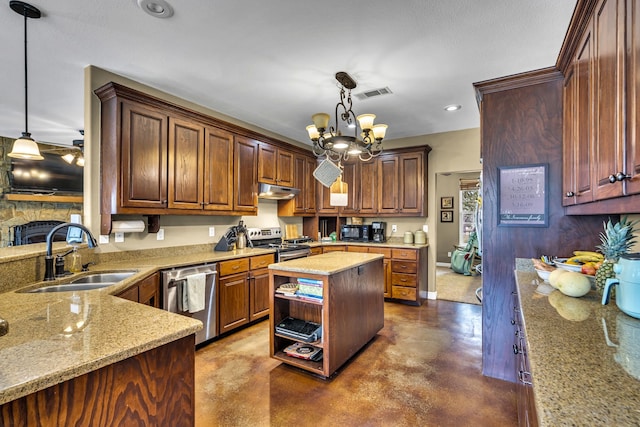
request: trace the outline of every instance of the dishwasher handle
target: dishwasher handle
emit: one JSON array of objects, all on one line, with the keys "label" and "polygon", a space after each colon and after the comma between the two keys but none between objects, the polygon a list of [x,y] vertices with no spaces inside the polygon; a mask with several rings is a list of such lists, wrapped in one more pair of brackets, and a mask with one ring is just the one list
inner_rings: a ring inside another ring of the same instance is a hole
[{"label": "dishwasher handle", "polygon": [[176,281],[183,280],[192,275],[197,274],[203,273],[208,275],[217,273],[217,264],[205,264],[205,265],[183,268],[176,269],[165,271],[163,273],[163,280],[166,285],[171,282]]}]

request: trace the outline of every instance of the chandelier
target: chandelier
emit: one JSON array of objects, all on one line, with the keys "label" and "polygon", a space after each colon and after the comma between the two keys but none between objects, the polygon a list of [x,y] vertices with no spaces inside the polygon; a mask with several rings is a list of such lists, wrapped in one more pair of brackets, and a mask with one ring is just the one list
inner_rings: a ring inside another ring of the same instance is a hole
[{"label": "chandelier", "polygon": [[[335,107],[335,122],[334,126],[329,127],[330,115],[325,113],[317,113],[312,116],[313,124],[306,127],[310,138],[313,143],[313,153],[319,157],[325,156],[330,160],[338,164],[352,156],[356,156],[363,161],[369,160],[381,154],[383,150],[382,143],[388,126],[384,124],[374,124],[375,114],[364,114],[356,116],[352,109],[351,90],[357,86],[355,81],[345,72],[337,72],[335,76],[340,85],[340,100]],[[353,130],[353,134],[343,134],[340,128],[340,122],[343,122],[344,126]]]}]

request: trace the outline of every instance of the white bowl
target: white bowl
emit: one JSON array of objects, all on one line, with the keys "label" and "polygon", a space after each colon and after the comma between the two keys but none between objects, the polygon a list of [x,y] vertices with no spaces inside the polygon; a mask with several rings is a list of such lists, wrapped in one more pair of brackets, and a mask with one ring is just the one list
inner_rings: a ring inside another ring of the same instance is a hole
[{"label": "white bowl", "polygon": [[567,264],[561,261],[566,261],[566,259],[558,259],[553,261],[557,267],[570,271],[581,273],[582,266],[580,265],[571,264]]},{"label": "white bowl", "polygon": [[549,276],[551,272],[551,271],[535,269],[536,272],[539,278],[543,280],[544,282],[548,282]]}]

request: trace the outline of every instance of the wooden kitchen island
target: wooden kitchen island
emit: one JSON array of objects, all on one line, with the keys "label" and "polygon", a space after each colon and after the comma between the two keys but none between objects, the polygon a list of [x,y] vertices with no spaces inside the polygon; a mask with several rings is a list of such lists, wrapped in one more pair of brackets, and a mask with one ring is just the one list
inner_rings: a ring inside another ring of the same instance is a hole
[{"label": "wooden kitchen island", "polygon": [[[308,371],[326,378],[330,376],[375,336],[384,327],[384,293],[383,255],[362,253],[332,252],[311,257],[297,259],[270,265],[270,354],[273,358]],[[276,332],[276,326],[288,317],[321,324],[321,337],[314,341],[307,343]],[[284,283],[298,283],[299,279],[315,282],[320,289],[321,299],[302,298],[296,295],[289,296],[275,292]],[[284,352],[286,348],[297,343],[302,343],[322,350],[323,356],[321,360],[315,361],[289,356]]]}]

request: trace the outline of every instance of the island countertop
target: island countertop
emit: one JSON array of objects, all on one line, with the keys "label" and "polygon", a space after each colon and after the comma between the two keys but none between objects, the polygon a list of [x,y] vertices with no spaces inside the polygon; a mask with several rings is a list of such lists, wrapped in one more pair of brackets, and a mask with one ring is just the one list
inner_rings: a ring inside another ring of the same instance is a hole
[{"label": "island countertop", "polygon": [[515,271],[519,300],[522,310],[532,376],[534,397],[539,425],[544,426],[639,426],[640,421],[640,319],[633,318],[620,311],[613,300],[608,305],[602,306],[598,295],[593,291],[581,298],[568,297],[555,290],[549,297],[536,292],[537,274],[533,271],[520,271]]},{"label": "island countertop", "polygon": [[296,272],[321,275],[332,275],[340,272],[375,260],[384,258],[383,254],[377,254],[350,252],[347,254],[343,252],[330,252],[312,257],[294,259],[279,263],[270,264],[268,268],[283,271]]}]

